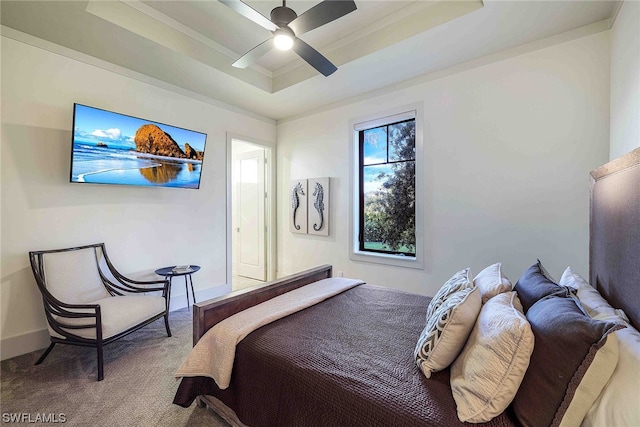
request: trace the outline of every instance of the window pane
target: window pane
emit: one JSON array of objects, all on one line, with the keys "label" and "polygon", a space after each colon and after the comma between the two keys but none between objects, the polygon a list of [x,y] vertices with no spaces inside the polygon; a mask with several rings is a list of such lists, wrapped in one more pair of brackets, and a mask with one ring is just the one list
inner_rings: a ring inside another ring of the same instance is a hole
[{"label": "window pane", "polygon": [[389,126],[389,161],[411,160],[415,159],[415,120],[394,124]]},{"label": "window pane", "polygon": [[369,166],[363,168],[364,176],[363,248],[368,250],[398,252],[414,256],[416,243],[415,232],[415,162],[409,161],[391,165]]},{"label": "window pane", "polygon": [[364,140],[363,149],[364,165],[369,165],[383,163],[387,163],[387,126],[370,129],[364,131]]},{"label": "window pane", "polygon": [[364,173],[363,176],[364,183],[363,187],[365,199],[365,202],[368,194],[372,194],[378,191],[382,190],[382,186],[385,181],[386,183],[386,178],[388,175],[393,173],[392,168],[386,164],[382,164],[384,165],[366,166],[363,169]]}]

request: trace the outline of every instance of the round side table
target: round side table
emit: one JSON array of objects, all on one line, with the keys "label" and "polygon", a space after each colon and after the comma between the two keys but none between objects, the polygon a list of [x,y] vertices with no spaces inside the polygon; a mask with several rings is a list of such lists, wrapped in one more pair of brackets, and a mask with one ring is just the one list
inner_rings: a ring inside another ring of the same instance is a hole
[{"label": "round side table", "polygon": [[187,305],[188,309],[190,305],[189,303],[188,286],[190,284],[194,304],[196,303],[192,279],[192,274],[200,270],[200,266],[194,265],[190,265],[188,269],[176,269],[176,266],[171,266],[162,268],[155,270],[155,274],[169,278],[170,285],[169,286],[169,296],[173,277],[184,276],[185,280],[185,285],[187,300]]}]

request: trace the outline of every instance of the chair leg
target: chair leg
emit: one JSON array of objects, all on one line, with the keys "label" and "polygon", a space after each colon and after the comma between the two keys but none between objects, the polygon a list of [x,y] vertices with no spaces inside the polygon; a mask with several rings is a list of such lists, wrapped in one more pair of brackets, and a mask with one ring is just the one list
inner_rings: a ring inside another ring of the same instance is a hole
[{"label": "chair leg", "polygon": [[57,343],[52,342],[48,348],[46,350],[35,363],[34,365],[38,365],[41,364],[51,351],[55,345]]},{"label": "chair leg", "polygon": [[102,381],[104,377],[103,370],[103,347],[102,342],[99,342],[97,346],[98,371],[98,376],[97,381]]},{"label": "chair leg", "polygon": [[167,332],[168,337],[171,337],[172,335],[169,324],[169,315],[168,311],[166,312],[164,316],[165,325]]}]

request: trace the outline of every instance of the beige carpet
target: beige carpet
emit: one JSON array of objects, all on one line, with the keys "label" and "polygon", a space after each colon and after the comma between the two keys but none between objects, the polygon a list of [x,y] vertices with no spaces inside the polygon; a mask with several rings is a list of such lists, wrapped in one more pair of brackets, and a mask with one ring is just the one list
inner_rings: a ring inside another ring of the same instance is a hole
[{"label": "beige carpet", "polygon": [[173,336],[168,338],[162,319],[105,347],[104,380],[97,382],[97,365],[95,349],[57,344],[42,364],[37,366],[33,365],[43,351],[35,352],[2,361],[0,371],[1,395],[0,400],[3,419],[12,414],[28,414],[32,420],[39,416],[55,417],[59,420],[62,413],[68,426],[229,426],[209,409],[198,408],[195,403],[186,409],[172,403],[178,384],[173,375],[191,348],[192,340],[192,314],[187,308],[170,313],[170,324]]}]

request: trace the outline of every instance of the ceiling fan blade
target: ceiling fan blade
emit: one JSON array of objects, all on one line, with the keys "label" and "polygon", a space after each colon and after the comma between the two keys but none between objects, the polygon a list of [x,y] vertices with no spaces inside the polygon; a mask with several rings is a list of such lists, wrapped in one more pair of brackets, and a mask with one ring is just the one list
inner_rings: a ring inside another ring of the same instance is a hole
[{"label": "ceiling fan blade", "polygon": [[296,35],[299,35],[314,29],[339,18],[357,9],[354,1],[350,0],[325,0],[305,12],[289,23],[288,26],[293,30]]},{"label": "ceiling fan blade", "polygon": [[220,2],[229,7],[238,13],[254,22],[259,25],[270,31],[274,31],[278,29],[276,25],[267,18],[251,7],[245,3],[239,0],[219,0]]},{"label": "ceiling fan blade", "polygon": [[293,49],[300,57],[325,76],[328,76],[337,70],[337,67],[321,54],[305,42],[298,38],[294,39]]},{"label": "ceiling fan blade", "polygon": [[271,50],[273,46],[271,37],[251,50],[246,53],[231,65],[237,68],[246,68],[255,62],[260,58]]}]

